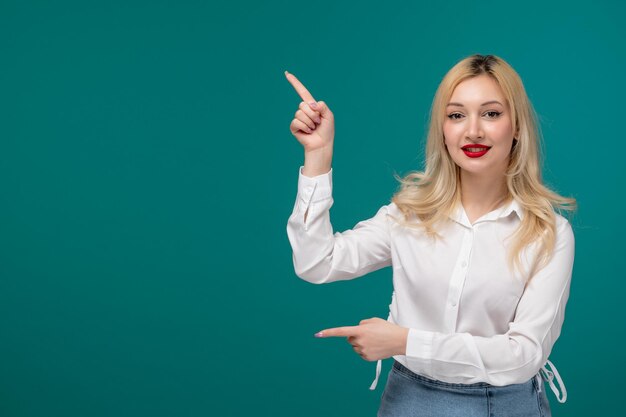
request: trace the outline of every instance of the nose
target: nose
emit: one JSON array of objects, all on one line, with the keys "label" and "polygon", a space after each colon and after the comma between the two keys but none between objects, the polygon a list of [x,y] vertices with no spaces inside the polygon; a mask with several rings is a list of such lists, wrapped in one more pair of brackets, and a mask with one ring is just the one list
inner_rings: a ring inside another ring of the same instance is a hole
[{"label": "nose", "polygon": [[484,133],[482,129],[480,118],[471,116],[468,119],[466,134],[465,135],[467,140],[474,142],[478,142],[484,140]]}]

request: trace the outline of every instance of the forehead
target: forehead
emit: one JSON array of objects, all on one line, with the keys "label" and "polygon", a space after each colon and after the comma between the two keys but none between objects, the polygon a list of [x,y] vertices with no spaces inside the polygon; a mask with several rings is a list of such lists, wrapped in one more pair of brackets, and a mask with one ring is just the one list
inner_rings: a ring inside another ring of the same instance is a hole
[{"label": "forehead", "polygon": [[479,105],[484,102],[494,100],[498,101],[505,104],[506,100],[502,91],[495,79],[485,74],[467,79],[458,84],[453,91],[450,101],[453,102],[463,103],[465,105]]}]

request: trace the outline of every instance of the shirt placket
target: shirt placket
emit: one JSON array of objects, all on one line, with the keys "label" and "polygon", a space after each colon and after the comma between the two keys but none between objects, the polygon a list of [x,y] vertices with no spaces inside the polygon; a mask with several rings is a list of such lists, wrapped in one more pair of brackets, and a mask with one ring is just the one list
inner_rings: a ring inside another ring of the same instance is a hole
[{"label": "shirt placket", "polygon": [[449,332],[455,332],[458,319],[458,311],[461,295],[469,269],[471,252],[474,238],[474,228],[465,228],[460,251],[456,260],[449,286],[445,311],[444,320],[445,325]]}]

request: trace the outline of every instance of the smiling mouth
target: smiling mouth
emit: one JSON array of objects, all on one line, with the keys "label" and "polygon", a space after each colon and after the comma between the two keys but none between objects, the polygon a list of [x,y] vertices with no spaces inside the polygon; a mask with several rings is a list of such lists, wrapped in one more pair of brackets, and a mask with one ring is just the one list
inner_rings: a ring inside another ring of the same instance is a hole
[{"label": "smiling mouth", "polygon": [[466,145],[462,147],[463,152],[469,157],[472,158],[476,158],[480,157],[484,155],[489,151],[490,147],[482,145]]}]

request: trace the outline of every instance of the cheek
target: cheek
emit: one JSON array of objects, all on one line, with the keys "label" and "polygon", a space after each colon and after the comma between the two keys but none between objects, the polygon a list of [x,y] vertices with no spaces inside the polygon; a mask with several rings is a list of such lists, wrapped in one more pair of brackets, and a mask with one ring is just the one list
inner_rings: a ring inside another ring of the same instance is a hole
[{"label": "cheek", "polygon": [[512,126],[510,122],[508,121],[503,121],[503,123],[496,124],[493,126],[493,130],[492,133],[494,137],[505,139],[512,137]]},{"label": "cheek", "polygon": [[444,143],[447,147],[453,139],[455,135],[454,130],[448,124],[444,124],[443,128],[444,142]]}]

